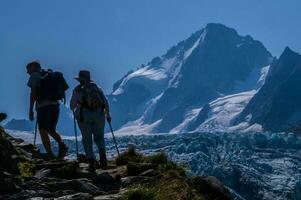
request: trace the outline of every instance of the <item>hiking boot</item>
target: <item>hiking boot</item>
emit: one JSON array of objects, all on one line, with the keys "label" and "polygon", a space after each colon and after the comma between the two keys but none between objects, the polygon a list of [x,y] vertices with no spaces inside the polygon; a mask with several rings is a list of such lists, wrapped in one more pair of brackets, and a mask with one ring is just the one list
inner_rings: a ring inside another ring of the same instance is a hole
[{"label": "hiking boot", "polygon": [[59,144],[59,150],[58,157],[59,159],[63,159],[65,157],[68,150],[68,148],[64,143],[60,143],[62,144]]},{"label": "hiking boot", "polygon": [[89,158],[88,162],[89,164],[89,165],[88,169],[89,173],[97,173],[95,172],[96,170],[96,162],[94,158]]},{"label": "hiking boot", "polygon": [[106,153],[105,149],[103,149],[99,151],[99,167],[104,170],[108,169],[107,168],[107,160]]}]

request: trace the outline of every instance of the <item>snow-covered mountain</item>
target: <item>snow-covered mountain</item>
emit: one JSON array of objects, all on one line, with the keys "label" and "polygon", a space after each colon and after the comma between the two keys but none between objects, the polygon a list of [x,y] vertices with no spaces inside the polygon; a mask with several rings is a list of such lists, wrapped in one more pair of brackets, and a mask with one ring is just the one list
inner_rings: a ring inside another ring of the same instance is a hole
[{"label": "snow-covered mountain", "polygon": [[[196,32],[186,39],[170,49],[163,56],[155,58],[150,62],[134,71],[130,72],[114,84],[113,91],[109,96],[112,115],[114,119],[114,127],[121,132],[141,133],[154,132],[180,132],[206,130],[217,130],[225,126],[230,128],[230,122],[244,107],[256,92],[263,84],[273,58],[263,45],[249,36],[241,36],[233,29],[220,24],[208,24],[206,27]],[[239,129],[246,125],[241,124],[232,129]]]}]

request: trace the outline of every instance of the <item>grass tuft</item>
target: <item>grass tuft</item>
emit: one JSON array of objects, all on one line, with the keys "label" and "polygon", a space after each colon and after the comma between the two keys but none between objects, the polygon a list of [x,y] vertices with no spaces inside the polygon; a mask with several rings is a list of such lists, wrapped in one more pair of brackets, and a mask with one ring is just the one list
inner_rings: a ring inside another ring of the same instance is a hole
[{"label": "grass tuft", "polygon": [[144,157],[139,153],[138,153],[134,147],[129,147],[126,151],[120,154],[120,156],[118,156],[115,160],[116,165],[119,166],[126,165],[130,162],[140,162],[142,161],[142,157]]},{"label": "grass tuft", "polygon": [[159,153],[145,157],[144,156],[144,161],[147,162],[157,165],[165,164],[168,163],[168,159],[166,154],[163,152],[161,152]]},{"label": "grass tuft", "polygon": [[133,188],[123,194],[123,196],[119,199],[122,200],[156,200],[159,199],[155,196],[157,196],[156,191],[152,188],[148,188],[140,186],[139,187]]},{"label": "grass tuft", "polygon": [[34,176],[35,170],[35,166],[32,162],[26,161],[24,162],[22,162],[18,163],[18,167],[20,174],[21,178],[26,178]]}]

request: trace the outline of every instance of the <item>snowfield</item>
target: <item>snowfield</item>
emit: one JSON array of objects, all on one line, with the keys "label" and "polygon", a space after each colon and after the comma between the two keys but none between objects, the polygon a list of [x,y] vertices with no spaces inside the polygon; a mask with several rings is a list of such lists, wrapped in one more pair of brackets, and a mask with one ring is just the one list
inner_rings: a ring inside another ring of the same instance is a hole
[{"label": "snowfield", "polygon": [[[196,120],[199,113],[202,109],[202,107],[196,107],[188,110],[185,114],[184,120],[177,126],[170,131],[170,133],[200,132],[257,132],[262,131],[262,127],[258,124],[250,125],[247,121],[242,123],[235,126],[231,126],[231,121],[243,110],[252,97],[256,94],[257,90],[250,90],[252,91],[243,92],[227,96],[221,97],[209,103],[210,109],[207,119],[194,130],[192,131],[187,131],[187,127]],[[147,110],[144,115],[139,119],[135,121],[129,122],[116,131],[119,135],[129,135],[150,134],[157,133],[155,130],[156,126],[160,123],[160,119],[154,123],[150,124],[144,124],[144,119],[148,112]],[[156,102],[161,96],[159,95],[158,97],[154,98],[152,103],[155,104]]]}]

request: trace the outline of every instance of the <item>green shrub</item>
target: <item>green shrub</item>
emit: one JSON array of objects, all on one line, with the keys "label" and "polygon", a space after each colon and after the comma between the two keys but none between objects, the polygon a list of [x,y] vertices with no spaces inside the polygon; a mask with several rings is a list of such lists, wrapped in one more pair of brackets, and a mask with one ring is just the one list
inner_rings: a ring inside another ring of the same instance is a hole
[{"label": "green shrub", "polygon": [[130,162],[141,162],[142,158],[142,155],[137,152],[134,147],[129,147],[126,151],[120,154],[120,156],[118,156],[115,160],[115,162],[117,166],[126,165]]},{"label": "green shrub", "polygon": [[168,173],[168,172],[175,173],[180,176],[184,177],[186,176],[186,172],[184,167],[178,165],[170,161],[167,161],[169,162],[159,165],[158,169],[161,174]]},{"label": "green shrub", "polygon": [[125,193],[123,195],[120,199],[121,200],[156,200],[159,198],[156,198],[156,192],[155,190],[151,188],[147,188],[143,187],[139,186],[141,187],[131,189]]},{"label": "green shrub", "polygon": [[168,159],[166,154],[163,152],[158,153],[153,155],[148,156],[145,158],[146,162],[147,162],[158,165],[163,164],[164,164],[168,163]]}]

